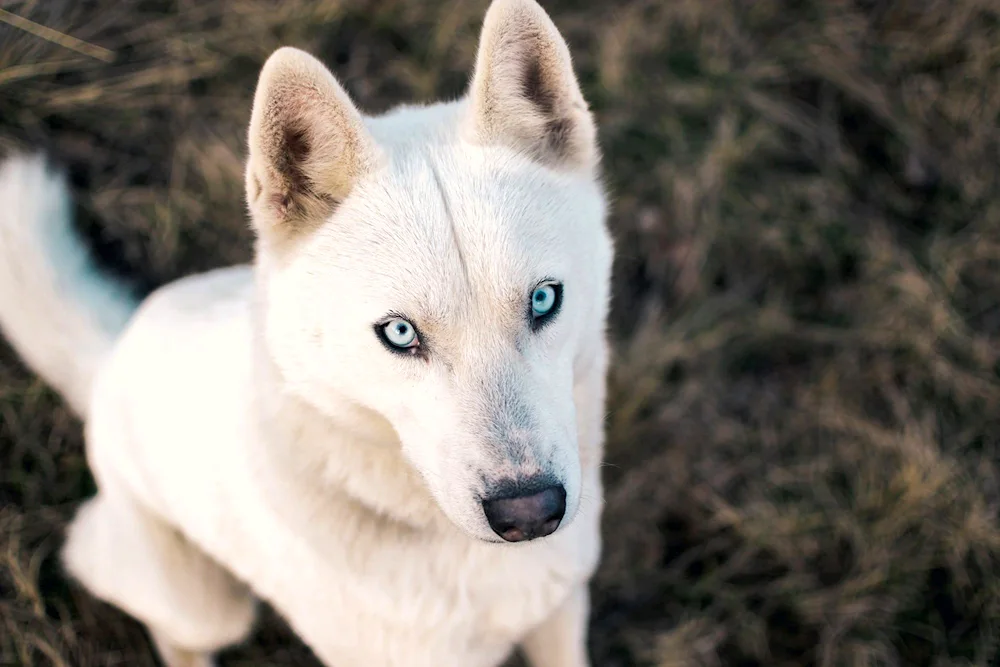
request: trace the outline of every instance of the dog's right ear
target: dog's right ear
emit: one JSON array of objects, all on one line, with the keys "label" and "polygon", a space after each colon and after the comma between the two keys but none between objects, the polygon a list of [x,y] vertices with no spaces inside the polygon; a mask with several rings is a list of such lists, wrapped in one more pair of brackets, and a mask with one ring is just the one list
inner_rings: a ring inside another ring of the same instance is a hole
[{"label": "dog's right ear", "polygon": [[246,172],[247,199],[259,235],[276,233],[285,236],[323,221],[349,193],[360,177],[373,167],[376,160],[376,147],[363,123],[362,115],[328,69],[316,58],[298,49],[284,46],[273,53],[262,67],[255,95],[249,129],[249,154]]}]

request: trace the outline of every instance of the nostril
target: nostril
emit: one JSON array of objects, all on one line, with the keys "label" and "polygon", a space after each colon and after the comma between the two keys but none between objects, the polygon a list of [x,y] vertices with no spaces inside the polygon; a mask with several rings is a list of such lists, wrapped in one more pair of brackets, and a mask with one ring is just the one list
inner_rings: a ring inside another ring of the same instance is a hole
[{"label": "nostril", "polygon": [[551,522],[555,521],[557,525],[562,519],[565,513],[565,505],[566,493],[564,488],[560,485],[551,487],[541,492],[541,497],[542,513],[545,518],[545,522]]},{"label": "nostril", "polygon": [[506,541],[517,542],[546,536],[556,531],[564,516],[566,493],[563,485],[553,485],[536,492],[519,495],[509,495],[483,500],[483,507],[488,521],[493,531]]}]

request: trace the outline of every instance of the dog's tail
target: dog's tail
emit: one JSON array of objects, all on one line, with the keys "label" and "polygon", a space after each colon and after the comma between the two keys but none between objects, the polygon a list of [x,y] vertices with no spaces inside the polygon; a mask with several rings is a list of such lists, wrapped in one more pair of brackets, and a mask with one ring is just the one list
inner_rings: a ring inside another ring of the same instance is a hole
[{"label": "dog's tail", "polygon": [[73,225],[70,193],[65,178],[49,169],[42,155],[17,155],[0,162],[0,328],[14,348],[37,373],[58,391],[81,417],[86,416],[94,377],[137,306],[137,301],[124,286],[99,270]]}]

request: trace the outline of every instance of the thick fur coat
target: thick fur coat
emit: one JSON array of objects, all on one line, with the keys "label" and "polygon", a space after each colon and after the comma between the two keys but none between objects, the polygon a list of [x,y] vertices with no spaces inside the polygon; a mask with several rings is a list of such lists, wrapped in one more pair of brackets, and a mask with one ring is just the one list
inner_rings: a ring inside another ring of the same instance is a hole
[{"label": "thick fur coat", "polygon": [[535,0],[496,0],[488,11],[468,95],[455,102],[399,108],[376,118],[361,113],[323,63],[298,49],[280,48],[264,65],[254,99],[246,174],[247,203],[257,238],[255,263],[188,277],[166,286],[139,303],[97,269],[73,231],[67,188],[41,157],[15,156],[0,167],[0,326],[15,348],[84,417],[88,460],[99,488],[70,525],[62,558],[69,573],[90,592],[144,622],[169,667],[210,665],[216,652],[249,636],[257,598],[274,606],[324,663],[333,667],[497,667],[519,646],[534,667],[585,667],[589,580],[599,560],[607,313],[612,252],[593,121],[577,84],[566,43]]}]

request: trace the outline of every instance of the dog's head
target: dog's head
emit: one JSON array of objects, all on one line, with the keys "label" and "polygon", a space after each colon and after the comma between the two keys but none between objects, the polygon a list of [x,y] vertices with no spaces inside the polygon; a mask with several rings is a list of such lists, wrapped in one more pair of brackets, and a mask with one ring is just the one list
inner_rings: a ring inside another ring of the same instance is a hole
[{"label": "dog's head", "polygon": [[377,118],[365,117],[319,60],[288,47],[275,52],[262,69],[250,124],[247,196],[257,235],[267,348],[291,389],[322,409],[347,401],[382,415],[395,429],[407,460],[417,469],[445,514],[462,529],[479,539],[517,541],[546,535],[571,519],[581,500],[581,469],[574,390],[580,371],[602,352],[612,248],[605,226],[605,201],[597,174],[598,153],[593,122],[574,75],[567,47],[548,15],[532,0],[496,0],[487,13],[469,94],[454,104],[401,108]]}]

